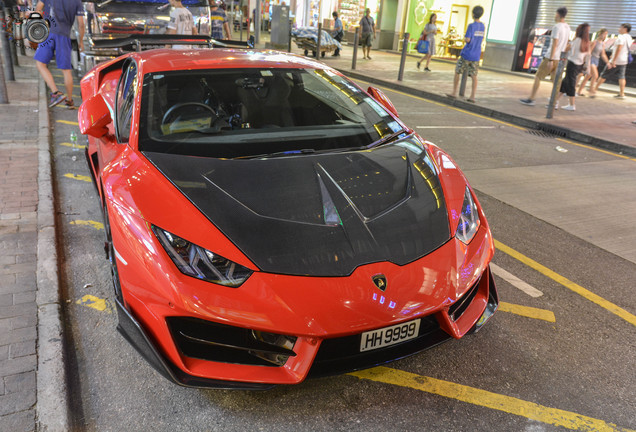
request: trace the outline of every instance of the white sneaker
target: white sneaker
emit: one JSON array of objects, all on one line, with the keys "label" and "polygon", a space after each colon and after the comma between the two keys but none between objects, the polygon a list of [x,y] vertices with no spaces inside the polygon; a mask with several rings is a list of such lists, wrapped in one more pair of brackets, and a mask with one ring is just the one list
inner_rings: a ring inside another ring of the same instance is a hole
[{"label": "white sneaker", "polygon": [[[554,109],[557,110],[559,109],[559,102],[557,101],[554,106]],[[547,108],[549,108],[549,103],[544,106]]]},{"label": "white sneaker", "polygon": [[567,104],[569,105],[567,105],[561,108],[564,110],[569,111],[574,111],[576,110],[575,106],[571,105]]}]

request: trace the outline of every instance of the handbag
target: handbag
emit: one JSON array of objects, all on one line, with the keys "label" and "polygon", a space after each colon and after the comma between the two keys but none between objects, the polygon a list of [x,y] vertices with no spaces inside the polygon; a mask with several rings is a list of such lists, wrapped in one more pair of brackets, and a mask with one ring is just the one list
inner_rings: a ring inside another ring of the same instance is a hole
[{"label": "handbag", "polygon": [[421,54],[427,54],[429,50],[429,41],[420,39],[417,43],[416,48],[417,52]]}]

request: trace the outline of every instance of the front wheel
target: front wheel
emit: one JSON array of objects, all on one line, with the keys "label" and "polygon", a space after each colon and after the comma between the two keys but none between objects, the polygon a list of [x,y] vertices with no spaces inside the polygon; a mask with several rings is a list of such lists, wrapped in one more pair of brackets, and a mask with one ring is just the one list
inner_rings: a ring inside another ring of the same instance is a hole
[{"label": "front wheel", "polygon": [[105,250],[110,266],[114,289],[116,298],[123,304],[123,299],[117,266],[116,252],[113,243],[110,226],[107,205],[104,203],[103,212],[105,239]]}]

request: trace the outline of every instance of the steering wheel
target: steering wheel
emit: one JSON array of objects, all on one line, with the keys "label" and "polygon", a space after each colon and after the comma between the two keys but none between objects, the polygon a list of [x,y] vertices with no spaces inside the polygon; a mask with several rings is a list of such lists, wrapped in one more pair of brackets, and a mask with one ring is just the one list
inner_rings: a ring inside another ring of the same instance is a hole
[{"label": "steering wheel", "polygon": [[187,106],[198,106],[206,109],[211,112],[216,120],[217,116],[215,111],[209,106],[205,104],[198,102],[185,102],[176,104],[169,108],[167,112],[163,116],[161,124],[164,125],[169,117],[172,113],[181,109]]}]

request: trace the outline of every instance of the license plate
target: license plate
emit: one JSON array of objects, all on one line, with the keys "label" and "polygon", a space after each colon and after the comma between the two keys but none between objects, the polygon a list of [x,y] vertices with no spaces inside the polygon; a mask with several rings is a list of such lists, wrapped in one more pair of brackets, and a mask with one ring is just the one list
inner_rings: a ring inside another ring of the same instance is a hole
[{"label": "license plate", "polygon": [[416,338],[419,333],[420,319],[416,319],[411,321],[396,325],[366,332],[361,334],[360,352],[368,351],[396,344],[405,341]]}]

